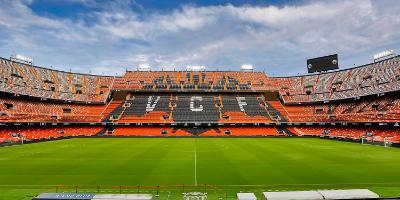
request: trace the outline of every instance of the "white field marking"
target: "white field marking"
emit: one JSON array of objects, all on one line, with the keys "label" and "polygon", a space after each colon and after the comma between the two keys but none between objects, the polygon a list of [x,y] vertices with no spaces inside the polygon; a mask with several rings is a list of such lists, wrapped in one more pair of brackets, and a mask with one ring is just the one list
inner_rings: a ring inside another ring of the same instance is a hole
[{"label": "white field marking", "polygon": [[388,182],[372,183],[364,182],[366,183],[360,182],[358,183],[341,183],[323,184],[266,184],[262,185],[258,184],[253,184],[233,185],[217,185],[215,186],[240,187],[259,187],[276,186],[332,186],[347,185],[351,186],[352,185],[400,185],[400,182]]},{"label": "white field marking", "polygon": [[194,172],[195,170],[194,176],[195,182],[195,186],[197,186],[197,151],[196,140],[195,138],[194,147],[194,159],[195,157],[194,162]]}]

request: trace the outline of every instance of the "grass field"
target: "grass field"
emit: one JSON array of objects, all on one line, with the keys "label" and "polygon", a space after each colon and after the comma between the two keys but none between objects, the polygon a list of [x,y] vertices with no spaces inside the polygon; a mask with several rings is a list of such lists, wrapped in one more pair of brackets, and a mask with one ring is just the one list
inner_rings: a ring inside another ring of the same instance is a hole
[{"label": "grass field", "polygon": [[[155,193],[158,189],[161,199],[182,199],[182,192],[191,191],[206,191],[212,199],[234,195],[238,191],[251,191],[256,192],[272,190],[329,189],[356,188],[368,188],[383,196],[400,196],[400,149],[308,138],[148,138],[87,138],[83,139],[72,139],[5,147],[0,147],[0,199],[24,199],[41,192],[74,192],[77,188],[79,192],[121,192],[137,193],[137,184],[141,193]],[[153,187],[144,186],[159,186],[161,188]]]}]

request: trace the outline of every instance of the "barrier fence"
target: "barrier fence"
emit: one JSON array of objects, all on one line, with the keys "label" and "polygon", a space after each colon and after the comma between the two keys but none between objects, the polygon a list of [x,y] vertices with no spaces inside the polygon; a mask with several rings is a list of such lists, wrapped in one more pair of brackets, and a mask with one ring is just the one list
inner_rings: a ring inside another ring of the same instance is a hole
[{"label": "barrier fence", "polygon": [[210,185],[206,184],[196,185],[168,185],[146,186],[138,185],[134,186],[122,185],[0,185],[0,198],[2,191],[12,191],[16,193],[20,193],[24,195],[25,199],[29,199],[41,193],[82,193],[115,194],[152,194],[155,199],[171,199],[169,200],[181,199],[192,194],[205,194],[208,199],[226,200],[231,199],[236,199],[236,193],[241,192],[248,192],[255,193],[260,200],[262,196],[262,192],[271,191],[309,190],[317,188],[318,189],[343,189],[366,188],[368,189],[376,187],[392,187],[396,189],[400,188],[400,182],[398,183],[377,183],[327,184],[309,184],[261,185]]},{"label": "barrier fence", "polygon": [[[0,185],[0,198],[1,196],[1,190],[13,190],[26,193],[25,194],[26,199],[30,199],[41,193],[82,193],[115,194],[152,194],[155,199],[169,199],[173,200],[178,199],[182,199],[186,196],[190,196],[193,200],[193,194],[204,194],[210,199],[236,199],[236,192],[243,191],[244,186],[219,186],[203,184],[204,185],[187,185],[183,184],[181,185],[169,185],[149,186],[135,185],[137,186],[117,185]],[[255,190],[249,190],[253,192]]]}]

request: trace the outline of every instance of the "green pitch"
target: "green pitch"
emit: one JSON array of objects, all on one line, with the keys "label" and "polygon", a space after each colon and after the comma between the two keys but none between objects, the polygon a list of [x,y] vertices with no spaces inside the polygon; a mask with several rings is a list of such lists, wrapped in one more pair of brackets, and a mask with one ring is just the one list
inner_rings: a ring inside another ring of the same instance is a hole
[{"label": "green pitch", "polygon": [[192,191],[205,191],[212,197],[224,197],[238,191],[248,191],[257,192],[272,190],[333,189],[368,188],[384,196],[400,196],[400,149],[307,138],[147,138],[87,138],[83,139],[72,139],[0,148],[0,199],[23,199],[41,192],[105,192],[125,192],[134,193],[138,190],[143,193],[159,193],[161,198],[167,191],[171,199],[182,199],[181,192]]}]

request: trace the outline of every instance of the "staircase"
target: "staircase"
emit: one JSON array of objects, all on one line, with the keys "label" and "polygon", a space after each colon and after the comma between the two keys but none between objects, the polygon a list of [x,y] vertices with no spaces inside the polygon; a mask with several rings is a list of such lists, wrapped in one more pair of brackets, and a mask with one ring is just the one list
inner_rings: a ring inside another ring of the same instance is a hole
[{"label": "staircase", "polygon": [[288,122],[288,121],[284,115],[287,115],[287,111],[284,108],[279,101],[266,101],[266,107],[267,111],[273,119],[277,119],[277,121],[284,122]]},{"label": "staircase", "polygon": [[97,136],[102,136],[106,133],[107,129],[104,128],[95,135]]},{"label": "staircase", "polygon": [[110,102],[110,104],[104,112],[104,114],[110,113],[107,116],[103,121],[104,122],[111,122],[114,121],[110,118],[113,117],[114,119],[118,119],[124,110],[124,106],[123,108],[124,102],[116,101],[114,102]]},{"label": "staircase", "polygon": [[294,133],[290,130],[286,128],[279,128],[288,136],[296,136],[298,135]]}]

